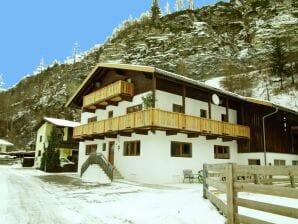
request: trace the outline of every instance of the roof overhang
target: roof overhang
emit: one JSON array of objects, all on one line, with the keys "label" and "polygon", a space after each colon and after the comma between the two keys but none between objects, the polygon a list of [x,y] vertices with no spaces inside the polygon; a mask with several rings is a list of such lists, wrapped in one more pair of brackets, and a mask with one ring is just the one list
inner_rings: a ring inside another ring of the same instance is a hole
[{"label": "roof overhang", "polygon": [[72,96],[65,105],[65,107],[70,107],[74,102],[84,91],[87,86],[101,69],[114,69],[127,70],[143,72],[150,73],[155,73],[156,75],[163,76],[186,83],[214,92],[221,95],[230,97],[244,102],[251,103],[267,107],[277,108],[283,111],[285,111],[293,114],[298,115],[298,112],[288,108],[273,103],[268,101],[262,100],[257,99],[249,97],[245,97],[231,92],[216,88],[196,80],[180,75],[160,69],[154,67],[138,65],[119,64],[107,63],[98,63],[82,83],[75,93]]}]

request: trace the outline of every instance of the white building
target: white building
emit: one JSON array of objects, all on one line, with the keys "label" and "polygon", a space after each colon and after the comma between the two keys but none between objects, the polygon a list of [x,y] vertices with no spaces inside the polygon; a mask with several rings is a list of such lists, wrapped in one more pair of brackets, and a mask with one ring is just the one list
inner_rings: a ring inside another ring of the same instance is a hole
[{"label": "white building", "polygon": [[12,147],[13,145],[13,144],[7,141],[6,140],[0,139],[0,152],[6,153],[7,152],[7,148],[9,147]]},{"label": "white building", "polygon": [[36,141],[35,154],[34,167],[39,168],[41,164],[41,160],[43,153],[44,153],[49,141],[49,138],[54,127],[57,127],[60,131],[61,129],[61,144],[59,149],[60,151],[60,158],[66,158],[69,156],[73,156],[78,153],[77,152],[78,148],[78,143],[72,138],[73,134],[73,128],[80,125],[80,123],[61,119],[45,117],[44,118],[37,132]]},{"label": "white building", "polygon": [[[219,163],[234,162],[242,164],[263,164],[287,165],[298,164],[298,113],[289,109],[267,102],[244,97],[228,92],[220,90],[191,79],[172,73],[152,67],[115,64],[99,64],[85,80],[66,105],[82,108],[81,125],[74,128],[74,138],[80,139],[79,156],[79,172],[83,173],[94,160],[88,159],[95,153],[101,153],[109,162],[125,179],[135,181],[147,183],[174,183],[183,181],[183,169],[191,169],[196,172],[202,169],[203,163]],[[266,143],[264,147],[263,143],[264,137],[262,123],[265,118],[265,129]]]}]

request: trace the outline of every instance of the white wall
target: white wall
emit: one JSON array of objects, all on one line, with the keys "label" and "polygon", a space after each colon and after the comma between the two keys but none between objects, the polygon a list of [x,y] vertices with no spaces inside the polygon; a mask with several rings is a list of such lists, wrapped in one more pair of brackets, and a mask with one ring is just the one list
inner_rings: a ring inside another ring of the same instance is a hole
[{"label": "white wall", "polygon": [[[270,162],[273,166],[274,164],[274,160],[276,159],[281,160],[285,160],[287,166],[288,165],[292,165],[292,161],[294,160],[298,160],[298,155],[289,154],[279,153],[272,153],[268,152],[266,153],[267,161],[267,166]],[[242,165],[248,165],[248,159],[260,159],[261,165],[265,165],[264,158],[264,154],[263,152],[259,152],[257,153],[239,153],[238,156],[238,163]]]},{"label": "white wall", "polygon": [[[39,168],[41,164],[41,158],[44,151],[44,143],[47,142],[48,142],[47,137],[48,133],[53,129],[49,127],[52,126],[46,122],[38,129],[36,138],[35,153],[35,157],[34,166],[35,168]],[[42,141],[40,141],[40,136],[42,136]],[[38,152],[40,151],[40,156],[38,156]]]},{"label": "white wall", "polygon": [[[237,144],[235,141],[229,142],[222,142],[221,139],[213,140],[206,140],[206,138],[202,136],[198,138],[189,138],[184,134],[180,134],[172,136],[166,136],[164,131],[158,131],[154,134],[149,131],[148,135],[139,135],[133,134],[132,137],[124,137],[118,136],[117,139],[110,139],[91,141],[87,141],[84,143],[80,143],[80,151],[79,168],[88,157],[89,156],[85,156],[85,144],[98,144],[98,148],[97,152],[102,152],[102,147],[100,147],[104,141],[107,143],[107,149],[104,153],[107,159],[109,141],[115,141],[114,160],[114,164],[125,179],[139,182],[150,183],[173,183],[182,182],[183,178],[183,169],[192,169],[195,173],[202,169],[203,163],[215,163],[236,162],[237,156]],[[171,141],[187,142],[192,143],[192,157],[171,157]],[[133,141],[136,140],[141,140],[141,151],[140,156],[123,156],[123,149],[124,141]],[[225,145],[230,147],[230,159],[214,159],[214,145],[216,144]]]}]

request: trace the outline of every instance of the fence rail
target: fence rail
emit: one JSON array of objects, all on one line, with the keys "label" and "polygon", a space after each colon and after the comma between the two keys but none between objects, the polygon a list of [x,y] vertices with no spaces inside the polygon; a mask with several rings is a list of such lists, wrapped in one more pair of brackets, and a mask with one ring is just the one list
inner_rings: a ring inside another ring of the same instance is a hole
[{"label": "fence rail", "polygon": [[[248,192],[268,195],[298,199],[298,189],[296,188],[298,180],[298,166],[286,166],[282,167],[262,166],[249,166],[239,165],[232,163],[226,164],[204,164],[203,173],[203,196],[211,201],[223,214],[227,216],[228,224],[241,223],[256,223],[265,224],[269,222],[253,217],[249,217],[238,213],[238,206],[243,207],[293,218],[298,218],[298,209],[296,208],[262,202],[241,198],[237,197],[239,192]],[[218,193],[226,193],[226,201],[224,201],[215,195],[214,191]],[[215,188],[216,190],[211,190]]]}]

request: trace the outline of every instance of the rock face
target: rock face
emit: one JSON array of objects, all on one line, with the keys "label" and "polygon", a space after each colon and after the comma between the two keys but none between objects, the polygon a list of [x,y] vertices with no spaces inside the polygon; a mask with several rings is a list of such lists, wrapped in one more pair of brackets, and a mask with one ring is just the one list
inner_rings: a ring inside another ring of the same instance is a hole
[{"label": "rock face", "polygon": [[[62,117],[68,119],[78,119],[78,112],[74,109],[66,109],[62,107],[81,82],[98,62],[111,62],[150,65],[174,72],[178,72],[184,75],[200,80],[206,80],[227,74],[226,64],[232,64],[238,73],[261,75],[257,71],[263,71],[268,70],[269,55],[272,49],[271,41],[277,36],[284,44],[287,52],[290,56],[290,61],[297,65],[298,51],[298,6],[295,0],[280,0],[276,1],[262,0],[233,0],[229,3],[221,2],[214,5],[195,10],[185,10],[164,16],[157,22],[153,24],[147,21],[132,22],[117,32],[104,44],[91,50],[82,56],[81,60],[75,63],[55,64],[38,74],[25,78],[13,88],[0,93],[0,138],[7,138],[14,143],[18,149],[30,148],[30,145],[34,149],[36,129],[44,116]],[[257,97],[264,97],[260,93]]]}]

